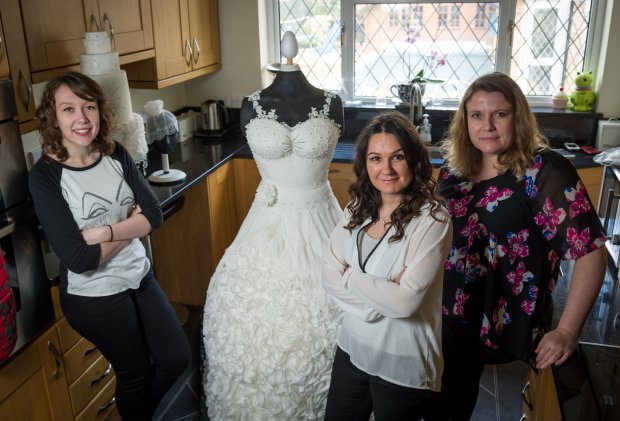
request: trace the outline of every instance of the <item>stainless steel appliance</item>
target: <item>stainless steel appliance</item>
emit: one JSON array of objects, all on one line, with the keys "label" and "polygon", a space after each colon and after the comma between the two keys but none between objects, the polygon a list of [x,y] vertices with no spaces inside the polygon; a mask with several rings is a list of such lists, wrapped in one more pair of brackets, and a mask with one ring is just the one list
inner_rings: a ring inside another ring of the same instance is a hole
[{"label": "stainless steel appliance", "polygon": [[17,303],[17,318],[18,340],[14,352],[26,344],[54,322],[54,316],[49,283],[46,275],[37,222],[32,203],[29,196],[27,179],[28,175],[18,122],[14,120],[16,113],[12,82],[7,80],[0,80],[0,246],[5,253],[10,281]]},{"label": "stainless steel appliance", "polygon": [[619,264],[620,254],[620,208],[619,204],[620,194],[620,169],[610,166],[606,166],[604,170],[599,201],[598,215],[602,223],[607,235],[606,247],[617,274]]},{"label": "stainless steel appliance", "polygon": [[200,137],[215,137],[223,135],[227,131],[227,127],[229,123],[228,114],[226,107],[223,101],[219,100],[207,100],[201,104],[202,125],[202,129],[198,131],[194,134]]}]

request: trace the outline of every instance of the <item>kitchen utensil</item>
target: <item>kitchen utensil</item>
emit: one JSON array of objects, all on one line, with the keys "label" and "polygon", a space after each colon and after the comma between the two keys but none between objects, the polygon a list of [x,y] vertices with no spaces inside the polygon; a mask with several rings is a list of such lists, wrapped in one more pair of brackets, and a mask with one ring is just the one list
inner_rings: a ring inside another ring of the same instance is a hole
[{"label": "kitchen utensil", "polygon": [[223,101],[221,100],[207,100],[201,104],[202,122],[202,129],[212,134],[223,133],[227,128],[229,120],[228,119],[228,113]]}]

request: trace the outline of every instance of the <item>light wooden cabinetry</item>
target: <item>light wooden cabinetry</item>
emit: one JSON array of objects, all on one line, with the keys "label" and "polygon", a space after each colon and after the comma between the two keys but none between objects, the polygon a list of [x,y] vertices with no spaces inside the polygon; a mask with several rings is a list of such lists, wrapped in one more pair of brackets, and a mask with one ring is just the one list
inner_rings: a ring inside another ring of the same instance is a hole
[{"label": "light wooden cabinetry", "polygon": [[577,171],[592,202],[594,209],[598,209],[599,198],[604,166],[597,166],[597,167],[585,168],[578,169]]},{"label": "light wooden cabinetry", "polygon": [[187,190],[182,197],[165,208],[164,215],[171,209],[175,209],[165,220],[163,225],[151,234],[151,240],[154,262],[155,273],[162,288],[171,301],[193,305],[204,305],[208,284],[218,262],[235,237],[237,230],[235,202],[234,168],[233,162],[229,161]]},{"label": "light wooden cabinetry", "polygon": [[120,420],[120,416],[117,411],[114,399],[115,379],[112,367],[95,346],[72,329],[64,317],[57,321],[56,326],[60,340],[60,348],[64,365],[67,385],[71,402],[72,414],[75,419],[111,419]]},{"label": "light wooden cabinetry", "polygon": [[150,0],[21,0],[23,27],[27,43],[27,52],[31,70],[33,73],[79,64],[79,56],[84,53],[84,31],[108,31],[112,36],[112,49],[122,55],[152,49],[154,45]]},{"label": "light wooden cabinetry", "polygon": [[236,216],[239,228],[243,222],[248,213],[251,206],[254,200],[257,188],[261,181],[261,177],[254,159],[248,159],[238,158],[233,160],[234,170],[236,209]]},{"label": "light wooden cabinetry", "polygon": [[3,28],[0,20],[0,79],[10,79],[10,74],[8,58],[6,49],[6,45],[4,33]]},{"label": "light wooden cabinetry", "polygon": [[6,57],[8,64],[11,79],[14,87],[18,118],[20,125],[20,129],[22,133],[28,132],[34,130],[37,126],[34,120],[35,105],[32,87],[32,82],[30,68],[26,51],[26,43],[22,26],[19,0],[4,0],[0,2],[0,16],[2,25],[4,32],[3,45],[6,49]]},{"label": "light wooden cabinetry", "polygon": [[219,30],[217,0],[182,0],[178,1],[162,0],[151,0],[153,21],[156,22],[155,39],[156,56],[150,59],[122,66],[127,72],[131,88],[162,88],[213,72],[220,68]]},{"label": "light wooden cabinetry", "polygon": [[527,381],[522,393],[523,403],[522,409],[523,413],[521,420],[526,421],[561,421],[561,413],[558,402],[551,366],[537,372],[532,369],[528,372]]},{"label": "light wooden cabinetry", "polygon": [[72,420],[73,416],[62,357],[59,336],[54,325],[35,341],[12,359],[0,369],[0,412],[3,420],[10,421],[33,420]]}]

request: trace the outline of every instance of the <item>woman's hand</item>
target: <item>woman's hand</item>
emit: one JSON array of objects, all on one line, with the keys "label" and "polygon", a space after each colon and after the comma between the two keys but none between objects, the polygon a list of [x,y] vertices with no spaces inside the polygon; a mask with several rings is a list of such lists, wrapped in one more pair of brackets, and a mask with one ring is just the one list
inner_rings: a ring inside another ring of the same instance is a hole
[{"label": "woman's hand", "polygon": [[553,364],[560,365],[566,361],[572,354],[575,350],[577,345],[577,339],[573,334],[562,328],[557,328],[549,332],[544,335],[536,349],[537,356],[536,359],[536,368],[543,369]]},{"label": "woman's hand", "polygon": [[404,267],[398,275],[393,281],[399,285],[403,274],[407,268],[408,267]]},{"label": "woman's hand", "polygon": [[111,238],[111,234],[110,227],[106,225],[107,226],[86,229],[81,231],[81,234],[85,242],[89,245],[93,245],[105,242],[109,242]]},{"label": "woman's hand", "polygon": [[128,214],[127,218],[131,218],[131,217],[140,213],[141,213],[141,209],[139,205],[136,204],[134,207],[132,207]]}]

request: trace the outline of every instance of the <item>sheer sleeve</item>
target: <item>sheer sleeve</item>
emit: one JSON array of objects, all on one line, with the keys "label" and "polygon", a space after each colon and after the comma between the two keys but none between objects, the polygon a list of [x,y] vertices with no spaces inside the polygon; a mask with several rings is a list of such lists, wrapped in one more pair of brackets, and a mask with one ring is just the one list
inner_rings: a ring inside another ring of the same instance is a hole
[{"label": "sheer sleeve", "polygon": [[344,311],[361,320],[369,322],[375,321],[383,317],[380,313],[360,300],[348,287],[347,283],[347,279],[351,274],[353,270],[351,266],[346,260],[345,255],[347,243],[351,236],[350,232],[343,227],[349,221],[345,218],[338,223],[331,236],[322,264],[322,279],[323,285],[331,299],[336,305]]},{"label": "sheer sleeve", "polygon": [[547,152],[536,157],[534,166],[525,174],[526,193],[529,197],[531,209],[535,224],[558,257],[568,260],[577,259],[602,246],[605,240],[605,236],[601,223],[582,182],[579,177],[575,168],[567,159],[553,152]]}]

